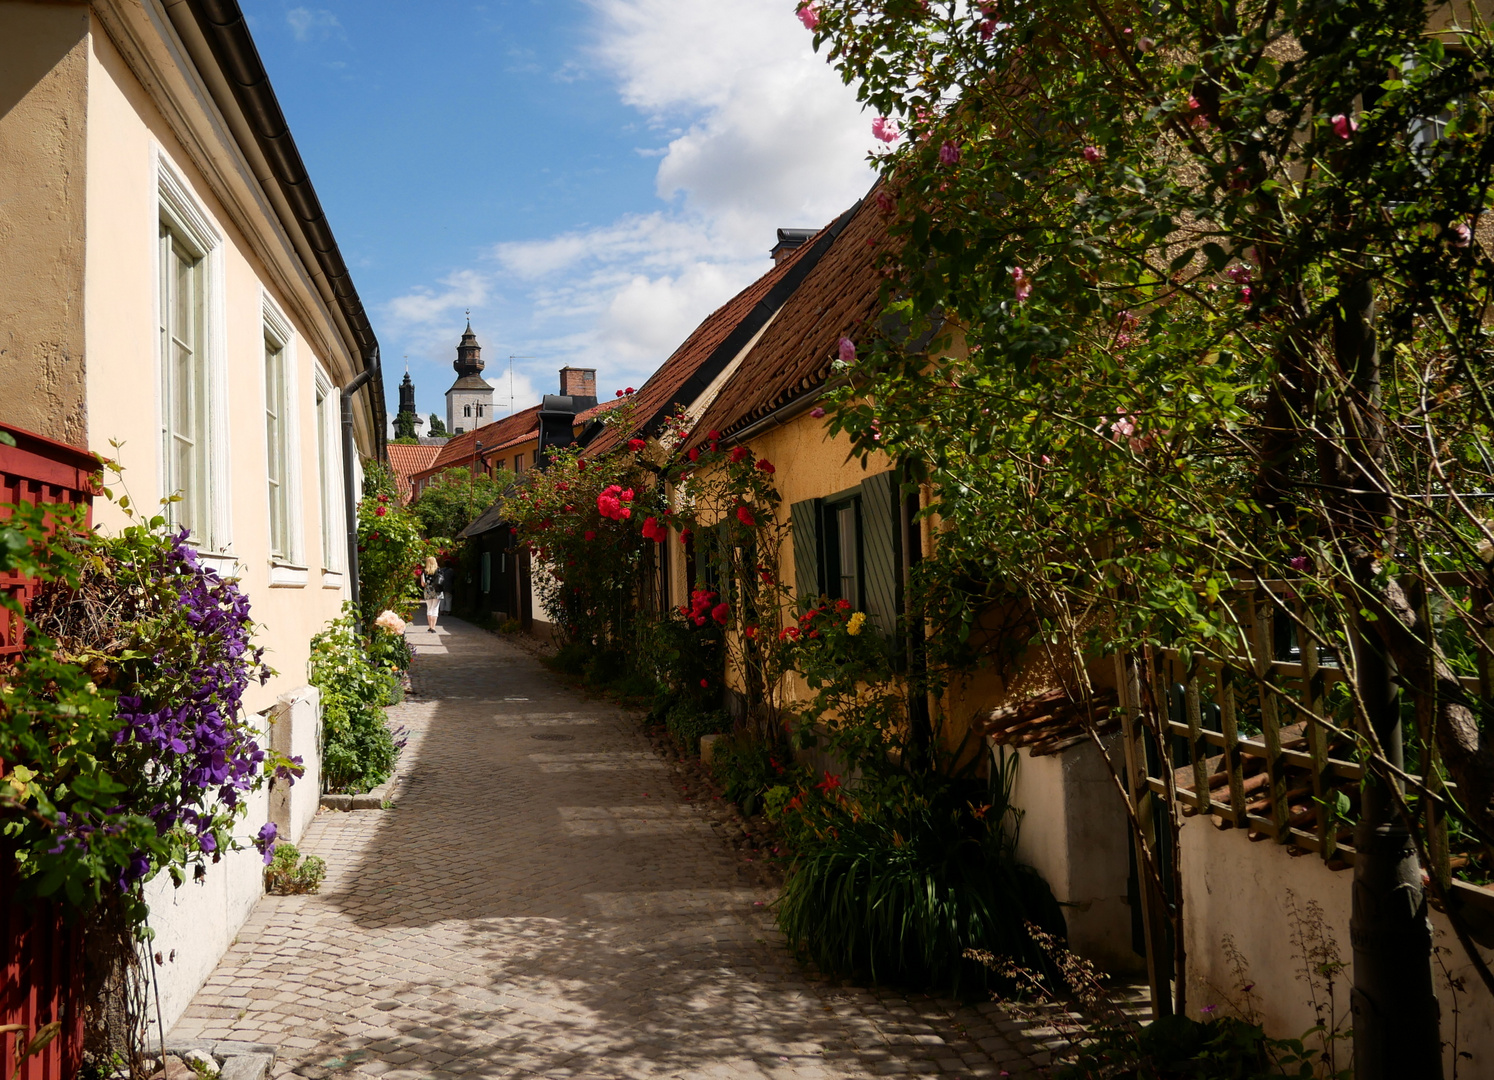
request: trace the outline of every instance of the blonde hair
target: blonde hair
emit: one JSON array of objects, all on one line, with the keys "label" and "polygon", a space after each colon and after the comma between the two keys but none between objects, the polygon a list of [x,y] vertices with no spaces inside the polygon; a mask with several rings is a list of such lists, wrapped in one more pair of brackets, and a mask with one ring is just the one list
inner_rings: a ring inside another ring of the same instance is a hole
[{"label": "blonde hair", "polygon": [[424,570],[425,574],[434,574],[438,569],[438,564],[435,556],[428,556],[425,561]]}]

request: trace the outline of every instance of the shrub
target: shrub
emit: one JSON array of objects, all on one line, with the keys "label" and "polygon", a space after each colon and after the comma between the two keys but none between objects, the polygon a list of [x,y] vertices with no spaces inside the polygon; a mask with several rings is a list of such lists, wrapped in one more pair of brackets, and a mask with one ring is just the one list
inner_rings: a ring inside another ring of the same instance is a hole
[{"label": "shrub", "polygon": [[988,985],[988,969],[963,954],[970,948],[1022,959],[1036,968],[1047,962],[1026,931],[1029,922],[1061,936],[1064,922],[1060,907],[1041,876],[1015,859],[1016,826],[1007,804],[1012,771],[1007,768],[993,792],[978,782],[925,773],[860,784],[848,793],[833,776],[801,789],[782,808],[795,854],[777,912],[779,925],[792,945],[828,973],[966,994]]},{"label": "shrub", "polygon": [[687,751],[694,752],[698,750],[701,737],[712,734],[721,734],[731,730],[731,718],[724,709],[702,710],[692,701],[682,699],[667,709],[664,719],[665,725],[680,746]]},{"label": "shrub", "polygon": [[[0,530],[0,571],[15,571],[41,583],[27,619],[27,650],[0,676],[0,822],[24,890],[87,909],[118,899],[128,928],[140,932],[146,912],[139,886],[164,868],[178,885],[242,844],[233,835],[245,794],[261,786],[270,770],[291,780],[301,767],[262,750],[240,704],[248,684],[271,675],[254,643],[248,601],[237,585],[200,564],[184,532],[172,529],[164,517],[138,518],[125,496],[116,503],[132,522],[114,537],[83,531],[75,511],[61,506],[11,506]],[[274,839],[274,825],[265,824],[256,843],[263,849]],[[7,593],[0,600],[19,619],[21,609]]]},{"label": "shrub", "polygon": [[711,769],[715,779],[722,786],[725,796],[740,807],[743,813],[750,816],[763,809],[768,792],[776,788],[798,787],[808,782],[809,774],[792,760],[782,748],[768,745],[748,732],[740,732],[717,741],[713,749]]},{"label": "shrub", "polygon": [[358,507],[358,536],[360,601],[365,623],[372,623],[380,612],[388,608],[407,618],[421,596],[417,575],[428,549],[415,518],[400,506],[396,497],[380,493],[363,498]]},{"label": "shrub", "polygon": [[280,842],[275,846],[270,863],[265,870],[265,887],[267,892],[287,895],[317,892],[326,875],[326,864],[324,860],[314,855],[301,856],[297,848],[288,842]]},{"label": "shrub", "polygon": [[[382,708],[391,701],[398,686],[397,676],[390,669],[379,666],[370,657],[370,646],[359,633],[349,604],[344,606],[344,614],[312,639],[311,681],[321,692],[324,730],[323,768],[328,790],[361,793],[376,787],[391,775],[397,753],[395,742]],[[375,635],[395,636],[379,628]],[[381,643],[376,649],[390,648]]]}]

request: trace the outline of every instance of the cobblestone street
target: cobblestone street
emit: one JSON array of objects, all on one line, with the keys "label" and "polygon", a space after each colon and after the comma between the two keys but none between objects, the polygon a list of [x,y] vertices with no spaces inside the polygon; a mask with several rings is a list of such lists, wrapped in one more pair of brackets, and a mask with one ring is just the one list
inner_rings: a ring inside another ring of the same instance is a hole
[{"label": "cobblestone street", "polygon": [[276,1046],[275,1075],[367,1077],[832,1078],[916,1073],[984,1077],[1037,1075],[998,1011],[831,984],[805,973],[787,952],[767,906],[771,900],[714,831],[700,808],[681,799],[633,716],[568,687],[524,650],[494,635],[448,619],[439,638],[415,628],[414,694],[390,714],[410,732],[393,809],[320,813],[300,847],[327,860],[329,874],[318,896],[266,896],[172,1034],[172,1042],[231,1039]]}]

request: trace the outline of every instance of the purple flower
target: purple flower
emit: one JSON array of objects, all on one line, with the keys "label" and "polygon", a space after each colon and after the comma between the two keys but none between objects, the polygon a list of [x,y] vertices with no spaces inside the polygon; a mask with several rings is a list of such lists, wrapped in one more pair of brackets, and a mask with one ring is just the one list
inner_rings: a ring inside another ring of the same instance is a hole
[{"label": "purple flower", "polygon": [[841,362],[848,364],[853,362],[856,357],[856,348],[854,342],[848,337],[843,336],[839,339],[838,346],[838,355]]},{"label": "purple flower", "polygon": [[947,165],[953,165],[959,162],[961,154],[960,150],[956,144],[951,141],[946,140],[941,146],[939,153],[939,159],[942,164]]},{"label": "purple flower", "polygon": [[1083,148],[1082,155],[1087,162],[1094,163],[1101,160],[1102,154],[1098,147],[1091,145]]},{"label": "purple flower", "polygon": [[1289,559],[1289,564],[1292,569],[1299,572],[1307,570],[1310,564],[1308,557],[1304,555],[1299,555]]},{"label": "purple flower", "polygon": [[204,832],[198,836],[199,847],[204,852],[211,853],[217,850],[217,840],[212,832]]},{"label": "purple flower", "polygon": [[265,865],[269,865],[273,858],[275,841],[278,834],[277,826],[272,822],[267,822],[261,827],[253,845],[262,852]]}]

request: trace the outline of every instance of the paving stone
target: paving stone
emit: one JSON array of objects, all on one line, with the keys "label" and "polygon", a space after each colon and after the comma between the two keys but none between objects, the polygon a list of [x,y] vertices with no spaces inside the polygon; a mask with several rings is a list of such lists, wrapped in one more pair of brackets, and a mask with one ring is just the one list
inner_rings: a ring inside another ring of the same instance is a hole
[{"label": "paving stone", "polygon": [[264,898],[173,1033],[173,1042],[231,1039],[275,1046],[274,1079],[343,1080],[460,1076],[662,1080],[676,1076],[763,1080],[845,1080],[936,1072],[964,1076],[1027,1072],[1028,1059],[1013,1047],[1021,1029],[997,1005],[970,1006],[878,988],[841,987],[794,964],[766,909],[774,897],[711,822],[735,820],[719,802],[684,800],[632,715],[610,703],[589,699],[548,672],[525,647],[450,620],[437,638],[412,631],[414,692],[389,714],[408,734],[393,809],[319,812],[299,847],[328,861],[327,878],[317,895]]}]

